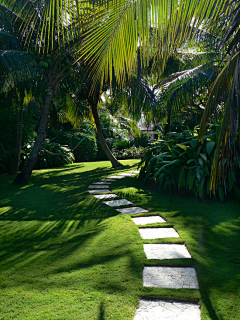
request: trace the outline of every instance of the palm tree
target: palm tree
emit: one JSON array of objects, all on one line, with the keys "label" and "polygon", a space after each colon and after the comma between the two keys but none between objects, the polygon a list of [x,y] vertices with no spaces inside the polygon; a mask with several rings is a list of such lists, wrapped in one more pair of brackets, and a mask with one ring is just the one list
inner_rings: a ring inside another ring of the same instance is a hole
[{"label": "palm tree", "polygon": [[[226,24],[227,28],[219,49],[223,50],[227,43],[227,48],[224,56],[223,63],[221,64],[219,73],[210,90],[209,97],[204,112],[201,123],[199,135],[199,140],[202,141],[205,133],[207,124],[211,115],[215,113],[219,102],[224,101],[224,113],[222,121],[211,174],[211,188],[214,194],[221,178],[224,179],[223,170],[224,162],[227,158],[228,166],[228,170],[233,171],[234,166],[239,166],[239,160],[237,165],[233,160],[234,156],[239,159],[240,153],[240,107],[239,105],[240,97],[239,91],[240,77],[240,5],[237,1],[232,1],[231,6],[231,10],[229,16],[229,20]],[[220,151],[222,155],[220,158]]]},{"label": "palm tree", "polygon": [[[156,61],[161,60],[160,71],[164,69],[167,58],[187,40],[194,36],[199,27],[206,27],[207,23],[228,11],[228,1],[221,0],[204,2],[196,0],[158,0],[153,2],[149,0],[120,0],[116,2],[107,1],[106,5],[102,3],[94,3],[86,1],[85,6],[80,5],[78,0],[69,1],[65,0],[37,0],[33,2],[29,0],[0,0],[1,4],[14,11],[18,19],[23,20],[20,27],[23,42],[29,45],[35,42],[35,46],[43,53],[47,52],[55,56],[58,47],[66,47],[69,40],[83,35],[80,41],[80,48],[76,55],[76,59],[90,66],[89,76],[92,83],[91,93],[100,85],[100,93],[105,82],[109,81],[112,86],[113,73],[119,86],[123,86],[127,78],[132,72],[136,66],[138,48],[140,49],[142,65],[147,65],[150,57],[154,56],[153,68],[157,66]],[[25,167],[15,181],[16,184],[26,183],[29,179],[45,134],[50,106],[53,98],[55,89],[64,72],[58,69],[60,56],[48,70],[46,78],[47,91],[41,120],[33,151]]]},{"label": "palm tree", "polygon": [[[46,95],[36,139],[31,153],[27,162],[20,173],[14,181],[14,184],[24,184],[28,182],[35,164],[43,141],[45,137],[49,113],[54,96],[62,80],[67,78],[68,73],[68,69],[64,62],[69,55],[66,46],[71,40],[69,33],[73,27],[69,22],[68,18],[64,19],[60,25],[58,22],[58,16],[61,12],[56,2],[54,7],[49,1],[48,6],[41,6],[41,1],[33,3],[29,1],[1,1],[6,4],[0,7],[2,13],[7,13],[9,15],[17,17],[17,22],[21,20],[20,30],[22,31],[22,43],[29,46],[27,50],[33,52],[34,49],[41,52],[41,59],[46,59],[50,60],[49,63],[42,61],[39,65],[46,68],[44,75],[46,86]],[[51,16],[52,20],[52,24],[49,22],[47,31],[43,34],[38,32],[47,22],[45,21],[47,14]],[[6,62],[6,57],[2,56],[2,61],[7,70],[8,74],[12,74],[8,64]],[[32,34],[36,35],[34,41],[39,42],[39,48],[36,48],[36,44],[31,39]],[[75,27],[75,33],[78,34],[78,29]],[[48,50],[49,54],[47,55],[43,53]],[[28,18],[28,24],[24,22]],[[5,54],[10,55],[9,51]],[[66,14],[70,14],[69,10]],[[41,45],[42,41],[44,45]],[[13,52],[19,55],[19,53]],[[12,68],[14,65],[12,62]]]}]

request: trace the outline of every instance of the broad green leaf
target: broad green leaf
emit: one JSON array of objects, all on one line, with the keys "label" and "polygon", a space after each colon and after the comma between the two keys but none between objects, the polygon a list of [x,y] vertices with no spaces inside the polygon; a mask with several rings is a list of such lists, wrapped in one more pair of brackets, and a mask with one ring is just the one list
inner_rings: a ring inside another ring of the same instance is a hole
[{"label": "broad green leaf", "polygon": [[195,149],[197,145],[197,141],[198,140],[194,139],[190,141],[190,144],[193,149]]},{"label": "broad green leaf", "polygon": [[200,155],[204,161],[207,161],[207,155],[204,153],[200,153]]},{"label": "broad green leaf", "polygon": [[201,166],[205,165],[204,164],[204,162],[202,158],[198,158],[198,161]]},{"label": "broad green leaf", "polygon": [[213,141],[208,141],[206,144],[206,150],[209,156],[211,154],[215,146],[215,142]]}]

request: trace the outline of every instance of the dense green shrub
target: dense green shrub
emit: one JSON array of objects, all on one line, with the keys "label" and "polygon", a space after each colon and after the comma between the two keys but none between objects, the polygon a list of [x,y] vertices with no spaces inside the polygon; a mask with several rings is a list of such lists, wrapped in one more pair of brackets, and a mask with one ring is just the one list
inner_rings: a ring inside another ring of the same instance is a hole
[{"label": "dense green shrub", "polygon": [[[74,156],[72,152],[69,152],[70,150],[68,146],[63,146],[58,143],[47,140],[42,144],[42,148],[40,151],[34,168],[36,169],[53,168],[62,166],[66,164],[72,164],[74,161]],[[32,150],[33,144],[32,142],[32,144],[28,144],[23,147],[21,158],[21,169],[27,160]],[[55,155],[58,154],[60,155]]]},{"label": "dense green shrub", "polygon": [[89,133],[79,132],[75,130],[70,130],[72,131],[60,131],[57,136],[56,141],[57,141],[63,145],[68,145],[71,149],[75,148],[80,142],[80,144],[77,148],[73,150],[74,157],[76,162],[79,162],[92,161],[96,160],[97,150],[97,144],[95,135],[93,133]]},{"label": "dense green shrub", "polygon": [[[146,181],[155,183],[160,190],[166,189],[170,190],[185,189],[190,191],[200,197],[207,196],[211,196],[210,188],[211,178],[211,173],[216,145],[216,127],[212,125],[204,138],[204,143],[200,145],[197,141],[198,132],[194,131],[184,131],[181,133],[169,133],[165,139],[152,144],[148,149],[142,160],[140,176],[144,177]],[[236,180],[236,171],[233,167],[238,168],[238,163],[237,159],[233,159],[235,166],[230,167],[229,159],[224,158],[222,162],[222,167],[218,167],[218,183],[217,194],[222,202],[227,192],[231,192],[237,187]]]},{"label": "dense green shrub", "polygon": [[144,148],[148,146],[149,142],[149,138],[147,134],[146,133],[142,133],[141,131],[141,134],[135,137],[133,141],[132,140],[132,145],[136,146],[137,147],[144,147]]},{"label": "dense green shrub", "polygon": [[141,147],[136,147],[134,146],[132,147],[120,150],[113,149],[113,153],[117,159],[140,159],[144,156],[145,150],[145,148]]}]

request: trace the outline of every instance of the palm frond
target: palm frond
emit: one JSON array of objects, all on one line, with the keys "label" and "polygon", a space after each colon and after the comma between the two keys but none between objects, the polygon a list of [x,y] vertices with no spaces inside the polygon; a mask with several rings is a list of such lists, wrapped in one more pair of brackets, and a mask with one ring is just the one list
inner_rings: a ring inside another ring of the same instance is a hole
[{"label": "palm frond", "polygon": [[[160,118],[164,118],[167,114],[177,112],[183,110],[186,106],[188,104],[194,100],[199,89],[199,88],[206,87],[211,83],[216,75],[216,71],[209,62],[208,64],[202,65],[192,69],[186,70],[172,74],[158,83],[154,86],[153,90],[157,97],[158,102],[160,106]],[[203,104],[201,107],[200,101],[198,106],[203,108]]]},{"label": "palm frond", "polygon": [[214,109],[219,101],[220,97],[223,97],[224,93],[228,92],[230,90],[236,69],[239,59],[239,55],[240,53],[237,53],[230,61],[230,62],[225,64],[224,68],[222,70],[218,75],[211,88],[202,119],[200,126],[199,137],[200,140],[203,141],[203,137],[205,133],[208,120]]},{"label": "palm frond", "polygon": [[10,88],[19,84],[25,82],[33,82],[37,74],[36,64],[32,57],[26,52],[13,50],[13,51],[8,50],[4,51],[0,50],[0,60],[1,80],[2,86],[1,90],[6,91]]},{"label": "palm frond", "polygon": [[194,36],[199,27],[205,28],[213,16],[216,20],[219,14],[224,14],[226,1],[193,1],[159,0],[155,1],[145,0],[134,1],[122,0],[108,3],[108,11],[100,14],[90,23],[88,31],[84,34],[83,43],[78,54],[79,58],[90,65],[94,64],[90,75],[93,79],[94,87],[99,81],[103,82],[105,78],[112,82],[112,75],[114,71],[118,83],[126,83],[126,73],[131,74],[136,67],[137,57],[137,50],[140,48],[142,64],[146,66],[153,55],[155,61],[161,59],[162,71],[165,63],[171,54],[186,41]]}]

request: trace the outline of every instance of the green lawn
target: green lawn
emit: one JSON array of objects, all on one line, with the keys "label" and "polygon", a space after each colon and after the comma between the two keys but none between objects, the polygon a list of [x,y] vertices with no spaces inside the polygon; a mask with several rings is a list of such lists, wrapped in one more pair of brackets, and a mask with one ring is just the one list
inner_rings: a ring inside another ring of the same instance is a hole
[{"label": "green lawn", "polygon": [[[0,319],[88,319],[104,320],[108,319],[125,320],[132,319],[138,304],[139,297],[155,296],[196,301],[201,300],[203,319],[227,320],[240,318],[240,252],[239,248],[240,238],[240,206],[237,202],[220,203],[212,201],[204,201],[192,198],[183,199],[173,196],[171,202],[167,195],[162,195],[154,191],[147,190],[136,178],[127,178],[114,182],[109,188],[139,205],[148,208],[152,214],[158,214],[167,219],[169,225],[173,225],[180,235],[180,239],[170,239],[169,242],[185,242],[193,257],[187,263],[196,267],[201,290],[167,290],[146,288],[142,288],[142,270],[144,265],[168,264],[186,265],[185,260],[159,261],[147,261],[142,247],[143,241],[140,237],[137,226],[132,222],[129,215],[121,215],[113,208],[108,207],[87,193],[89,184],[109,175],[125,171],[134,165],[138,161],[122,161],[127,167],[116,170],[111,169],[109,162],[82,163],[67,166],[57,169],[35,171],[28,186],[19,188],[11,185],[13,177],[5,175],[0,175]],[[145,243],[162,242],[157,240],[145,241]]]}]

